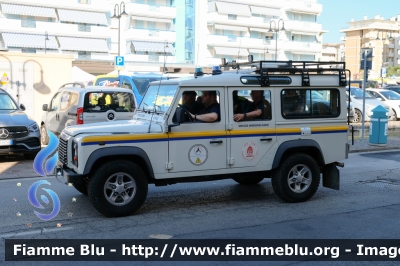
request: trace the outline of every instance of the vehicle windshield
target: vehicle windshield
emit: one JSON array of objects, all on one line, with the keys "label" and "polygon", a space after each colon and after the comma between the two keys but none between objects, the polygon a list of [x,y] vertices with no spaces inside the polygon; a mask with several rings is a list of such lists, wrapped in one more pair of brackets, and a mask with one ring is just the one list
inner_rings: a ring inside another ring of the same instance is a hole
[{"label": "vehicle windshield", "polygon": [[12,99],[6,94],[1,93],[0,96],[0,110],[18,110],[18,108]]},{"label": "vehicle windshield", "polygon": [[[351,96],[357,99],[362,99],[363,97],[363,90],[358,88],[350,88],[350,90]],[[365,96],[367,98],[374,98],[367,92],[366,91]]]},{"label": "vehicle windshield", "polygon": [[381,94],[388,100],[400,100],[400,94],[397,93],[393,91],[382,91]]},{"label": "vehicle windshield", "polygon": [[155,85],[151,85],[148,89],[141,103],[140,102],[139,110],[162,112],[166,112],[169,108],[175,96],[178,86],[176,85],[160,85],[162,86]]},{"label": "vehicle windshield", "polygon": [[133,112],[135,109],[135,105],[133,97],[131,93],[125,92],[114,92],[110,91],[106,92],[102,92],[90,92],[85,94],[84,101],[84,112],[106,112],[110,110],[117,112]]},{"label": "vehicle windshield", "polygon": [[103,78],[98,78],[95,83],[94,85],[97,86],[116,87],[119,87],[119,78],[117,77],[105,77]]},{"label": "vehicle windshield", "polygon": [[154,77],[148,78],[142,77],[144,78],[136,77],[132,77],[132,79],[137,89],[141,96],[145,96],[144,95],[148,86],[150,82],[155,81],[161,80],[161,77]]}]

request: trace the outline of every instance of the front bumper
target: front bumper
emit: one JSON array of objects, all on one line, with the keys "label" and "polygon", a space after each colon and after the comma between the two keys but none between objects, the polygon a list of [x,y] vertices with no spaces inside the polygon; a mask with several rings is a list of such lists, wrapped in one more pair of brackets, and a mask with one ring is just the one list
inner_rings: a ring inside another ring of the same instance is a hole
[{"label": "front bumper", "polygon": [[41,149],[40,140],[40,136],[41,135],[37,136],[27,135],[29,136],[19,139],[15,139],[7,140],[11,142],[7,145],[0,145],[0,154],[5,154],[26,153],[36,153],[40,151]]},{"label": "front bumper", "polygon": [[66,181],[68,183],[76,184],[80,184],[84,182],[84,177],[86,176],[79,174],[75,173],[72,169],[69,168],[65,165],[61,166],[56,166],[55,171],[56,176],[59,177],[59,176],[63,177]]}]

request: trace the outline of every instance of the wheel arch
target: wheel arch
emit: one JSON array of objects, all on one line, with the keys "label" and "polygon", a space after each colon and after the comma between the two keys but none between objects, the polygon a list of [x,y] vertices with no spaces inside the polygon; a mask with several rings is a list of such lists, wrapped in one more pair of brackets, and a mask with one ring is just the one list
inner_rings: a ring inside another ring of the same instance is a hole
[{"label": "wheel arch", "polygon": [[96,169],[100,165],[108,161],[117,159],[126,160],[136,163],[145,173],[149,182],[154,179],[154,174],[152,165],[146,153],[143,149],[136,147],[109,147],[96,150],[90,155],[86,163],[84,170],[83,175],[87,175],[92,172],[92,169]]},{"label": "wheel arch", "polygon": [[315,159],[319,166],[325,165],[324,157],[321,149],[318,143],[314,140],[304,139],[298,140],[292,140],[281,143],[275,155],[272,167],[272,169],[279,167],[281,161],[292,154],[297,153],[305,153],[309,155]]}]

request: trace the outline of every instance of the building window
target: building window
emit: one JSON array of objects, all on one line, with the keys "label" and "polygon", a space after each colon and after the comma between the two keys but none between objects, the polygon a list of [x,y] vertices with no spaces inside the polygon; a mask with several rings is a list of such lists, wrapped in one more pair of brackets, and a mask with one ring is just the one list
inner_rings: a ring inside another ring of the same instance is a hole
[{"label": "building window", "polygon": [[24,53],[36,53],[36,49],[32,48],[22,48],[21,52]]},{"label": "building window", "polygon": [[81,4],[91,4],[91,0],[78,0],[78,3]]},{"label": "building window", "polygon": [[148,61],[155,62],[159,62],[159,55],[150,54],[152,55],[148,55]]},{"label": "building window", "polygon": [[21,20],[21,27],[30,28],[36,28],[36,21],[32,20]]},{"label": "building window", "polygon": [[237,15],[232,14],[228,14],[228,19],[231,20],[237,20]]},{"label": "building window", "polygon": [[81,59],[91,59],[91,52],[83,51],[78,51],[78,58]]},{"label": "building window", "polygon": [[85,32],[91,32],[91,27],[90,25],[82,24],[78,24],[78,31]]}]

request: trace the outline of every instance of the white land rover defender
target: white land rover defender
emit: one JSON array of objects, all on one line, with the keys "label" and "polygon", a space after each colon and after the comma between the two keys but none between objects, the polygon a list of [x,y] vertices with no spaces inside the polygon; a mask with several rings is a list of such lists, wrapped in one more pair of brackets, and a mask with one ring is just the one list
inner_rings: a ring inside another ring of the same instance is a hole
[{"label": "white land rover defender", "polygon": [[[55,170],[79,191],[88,195],[93,206],[102,214],[109,217],[131,215],[144,204],[150,183],[159,186],[182,182],[205,181],[230,178],[243,185],[257,184],[265,178],[272,178],[272,186],[277,195],[286,202],[300,202],[308,200],[316,193],[322,174],[323,186],[339,190],[339,171],[336,166],[345,166],[340,161],[347,158],[349,149],[346,98],[346,76],[351,77],[343,62],[258,61],[243,63],[226,63],[220,66],[227,70],[234,66],[235,71],[216,71],[211,75],[205,75],[191,79],[179,80],[164,80],[151,83],[140,105],[135,111],[133,120],[90,124],[69,127],[63,130],[59,140],[59,168]],[[194,103],[218,119],[207,122],[201,121],[190,112]],[[184,98],[185,92],[190,92],[192,102]],[[213,98],[213,109],[208,105]]]}]

